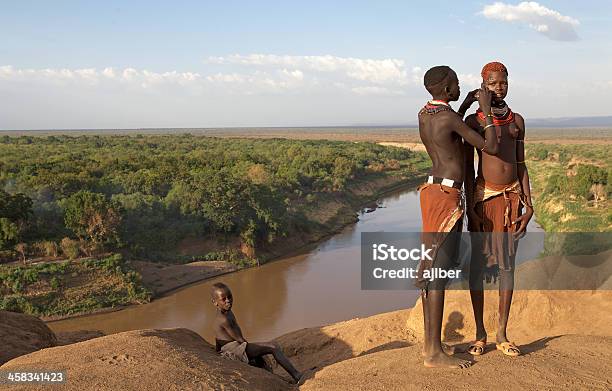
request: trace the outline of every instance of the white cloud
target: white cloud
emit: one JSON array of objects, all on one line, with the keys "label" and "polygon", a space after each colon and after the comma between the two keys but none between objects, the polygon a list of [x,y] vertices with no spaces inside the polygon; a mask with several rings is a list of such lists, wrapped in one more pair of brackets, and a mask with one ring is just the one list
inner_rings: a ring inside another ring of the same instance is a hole
[{"label": "white cloud", "polygon": [[481,75],[471,74],[459,74],[458,77],[461,86],[463,86],[467,87],[471,89],[479,88],[482,82],[482,78]]},{"label": "white cloud", "polygon": [[284,69],[280,72],[289,79],[293,79],[297,81],[302,81],[304,78],[304,74],[301,70],[296,70],[290,71],[286,69]]},{"label": "white cloud", "polygon": [[242,83],[246,80],[246,76],[244,75],[239,74],[235,73],[229,74],[218,73],[214,75],[207,76],[206,79],[211,82],[232,83]]},{"label": "white cloud", "polygon": [[416,66],[418,67],[413,67],[411,71],[412,77],[412,81],[414,85],[423,85],[423,80],[425,71],[420,67]]},{"label": "white cloud", "polygon": [[352,92],[358,95],[369,96],[367,95],[388,96],[395,96],[404,95],[404,92],[400,90],[395,90],[383,87],[377,86],[367,86],[365,87],[357,87],[351,88]]},{"label": "white cloud", "polygon": [[137,70],[133,68],[126,68],[122,70],[116,70],[112,68],[104,68],[101,72],[94,68],[74,69],[17,69],[12,66],[8,65],[6,66],[0,66],[0,78],[9,81],[26,81],[60,83],[77,83],[89,85],[96,85],[101,82],[111,80],[126,83],[135,82],[146,88],[151,85],[163,83],[173,83],[184,85],[198,81],[202,78],[198,73],[173,71],[161,73],[152,72],[147,70]]},{"label": "white cloud", "polygon": [[237,94],[244,94],[251,95],[259,93],[275,93],[290,90],[296,90],[304,86],[304,73],[300,70],[292,70],[282,69],[272,73],[257,71],[249,74],[231,73],[219,73],[212,75],[206,77],[206,81],[223,88],[229,88],[225,91]]},{"label": "white cloud", "polygon": [[563,15],[557,11],[548,8],[536,2],[522,2],[517,5],[513,5],[500,2],[496,2],[490,5],[485,5],[481,13],[485,18],[507,22],[520,22],[528,24],[529,27],[553,40],[564,41],[568,41],[579,40],[575,28],[580,24],[579,21],[569,16]]},{"label": "white cloud", "polygon": [[340,57],[328,55],[314,56],[302,56],[255,54],[245,55],[235,54],[221,57],[209,57],[206,61],[207,63],[225,65],[240,65],[262,67],[282,67],[299,68],[322,73],[339,73],[349,78],[356,80],[378,84],[392,83],[402,85],[408,85],[410,80],[406,66],[404,61],[399,59],[369,59],[346,57]]},{"label": "white cloud", "polygon": [[421,86],[423,71],[420,67],[407,67],[402,59],[370,59],[330,56],[285,56],[254,54],[244,55],[236,54],[224,57],[213,57],[208,59],[207,73],[170,71],[164,72],[157,72],[129,67],[122,68],[34,69],[21,69],[8,65],[0,67],[0,83],[27,83],[33,86],[44,86],[109,89],[115,91],[121,90],[138,91],[166,91],[170,88],[179,89],[189,87],[189,94],[203,94],[206,89],[212,94],[253,95],[260,94],[306,94],[313,93],[330,95],[340,91],[358,95],[404,95],[409,86]]}]

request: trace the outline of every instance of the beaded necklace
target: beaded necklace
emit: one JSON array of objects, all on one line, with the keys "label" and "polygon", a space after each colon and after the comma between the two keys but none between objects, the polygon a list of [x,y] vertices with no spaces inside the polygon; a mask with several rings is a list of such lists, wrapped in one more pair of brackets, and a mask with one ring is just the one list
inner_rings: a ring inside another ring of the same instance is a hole
[{"label": "beaded necklace", "polygon": [[424,114],[432,115],[444,111],[449,111],[454,112],[451,106],[446,102],[438,100],[431,100],[420,110],[419,115]]},{"label": "beaded necklace", "polygon": [[[514,114],[504,101],[502,107],[492,107],[491,111],[493,115],[493,124],[497,126],[501,126],[510,124],[510,123],[514,122]],[[478,118],[483,121],[485,121],[486,117],[482,110],[478,109],[477,112]]]}]

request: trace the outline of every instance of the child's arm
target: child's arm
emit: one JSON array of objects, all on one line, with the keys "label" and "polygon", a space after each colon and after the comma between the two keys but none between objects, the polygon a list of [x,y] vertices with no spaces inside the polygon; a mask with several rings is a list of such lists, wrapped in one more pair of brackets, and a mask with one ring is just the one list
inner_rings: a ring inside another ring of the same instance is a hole
[{"label": "child's arm", "polygon": [[233,322],[229,319],[226,316],[220,326],[227,334],[229,336],[235,341],[240,343],[247,342],[244,338],[242,334],[240,329],[235,321]]}]

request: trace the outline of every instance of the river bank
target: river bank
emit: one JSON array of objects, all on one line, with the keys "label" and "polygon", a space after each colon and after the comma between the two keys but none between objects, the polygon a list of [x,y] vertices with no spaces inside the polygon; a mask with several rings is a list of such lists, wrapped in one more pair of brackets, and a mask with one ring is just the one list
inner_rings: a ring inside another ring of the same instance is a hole
[{"label": "river bank", "polygon": [[[291,235],[272,247],[267,248],[264,254],[264,264],[300,254],[341,231],[345,227],[358,221],[358,212],[365,208],[375,209],[377,199],[391,193],[414,188],[424,180],[424,176],[418,176],[413,178],[398,179],[390,178],[380,178],[376,180],[352,186],[345,195],[330,197],[314,207],[309,217],[320,224],[321,228],[301,235]],[[201,281],[230,273],[257,265],[251,264],[237,265],[229,262],[217,261],[197,261],[180,265],[170,264],[160,267],[160,262],[134,261],[134,266],[142,276],[142,281],[153,293],[155,298],[162,297],[179,289]],[[197,243],[191,245],[197,248]]]}]

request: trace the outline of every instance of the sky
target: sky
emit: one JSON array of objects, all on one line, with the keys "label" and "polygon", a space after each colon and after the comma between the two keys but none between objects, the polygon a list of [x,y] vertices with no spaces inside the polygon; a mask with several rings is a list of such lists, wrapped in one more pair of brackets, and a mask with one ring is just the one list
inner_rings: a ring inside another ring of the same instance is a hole
[{"label": "sky", "polygon": [[490,61],[502,61],[509,70],[509,106],[527,118],[542,118],[611,115],[612,81],[612,1],[543,1],[539,2],[453,1],[420,2],[404,1],[185,1],[181,2],[127,1],[84,2],[58,1],[0,1],[0,129],[69,129],[201,127],[398,125],[415,123],[417,111],[429,99],[422,81],[425,70],[436,65],[450,65],[459,76],[462,95],[479,86],[481,66]]}]

